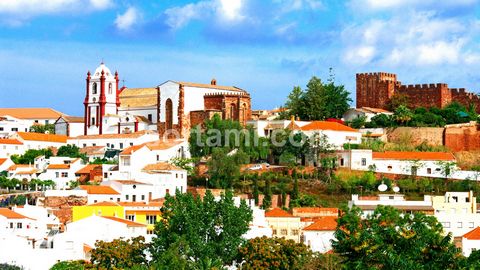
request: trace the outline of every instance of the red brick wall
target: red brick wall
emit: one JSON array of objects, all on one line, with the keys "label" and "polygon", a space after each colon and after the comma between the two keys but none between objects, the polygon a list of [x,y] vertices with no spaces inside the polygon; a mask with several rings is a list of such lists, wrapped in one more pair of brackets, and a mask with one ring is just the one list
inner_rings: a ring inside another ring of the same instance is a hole
[{"label": "red brick wall", "polygon": [[445,146],[449,148],[452,151],[456,152],[461,151],[465,151],[480,150],[480,135],[479,126],[472,126],[470,127],[450,127],[446,128],[445,133]]},{"label": "red brick wall", "polygon": [[362,73],[356,75],[356,90],[357,106],[358,108],[363,107],[386,108],[388,102],[394,93],[396,83],[397,85],[396,75],[394,74],[380,72],[378,73]]}]

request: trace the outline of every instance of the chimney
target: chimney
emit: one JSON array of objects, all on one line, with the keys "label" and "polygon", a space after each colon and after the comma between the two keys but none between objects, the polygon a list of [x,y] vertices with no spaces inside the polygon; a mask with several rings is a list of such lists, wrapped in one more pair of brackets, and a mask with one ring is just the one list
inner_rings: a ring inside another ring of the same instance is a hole
[{"label": "chimney", "polygon": [[217,85],[216,79],[214,77],[211,81],[211,85]]}]

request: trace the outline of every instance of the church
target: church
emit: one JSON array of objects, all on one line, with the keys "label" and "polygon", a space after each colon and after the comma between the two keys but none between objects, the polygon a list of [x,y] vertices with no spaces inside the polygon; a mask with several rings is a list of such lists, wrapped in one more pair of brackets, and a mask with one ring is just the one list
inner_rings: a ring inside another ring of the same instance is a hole
[{"label": "church", "polygon": [[108,67],[102,62],[92,75],[88,70],[86,80],[86,94],[84,102],[84,135],[119,134],[130,133],[145,130],[157,130],[160,136],[178,136],[182,138],[187,138],[191,128],[218,114],[224,119],[230,119],[238,121],[245,125],[251,116],[251,101],[249,93],[245,90],[234,86],[219,86],[213,78],[209,84],[173,81],[169,80],[155,87],[147,88],[135,88],[119,87],[119,72],[112,73]]}]

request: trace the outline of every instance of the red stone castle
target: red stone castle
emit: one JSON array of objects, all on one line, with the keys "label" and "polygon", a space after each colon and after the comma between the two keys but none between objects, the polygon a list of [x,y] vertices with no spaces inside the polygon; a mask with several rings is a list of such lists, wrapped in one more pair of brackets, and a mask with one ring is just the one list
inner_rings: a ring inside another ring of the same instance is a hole
[{"label": "red stone castle", "polygon": [[480,97],[473,93],[466,91],[464,87],[459,89],[453,88],[449,88],[446,83],[428,84],[402,85],[401,81],[397,81],[397,75],[390,73],[379,72],[375,73],[360,73],[356,74],[356,102],[357,108],[365,107],[369,107],[387,109],[389,102],[395,94],[400,94],[407,97],[409,106],[413,108],[420,107],[437,107],[441,108],[453,102],[457,102],[467,107],[471,104],[475,105],[477,112],[480,112]]}]

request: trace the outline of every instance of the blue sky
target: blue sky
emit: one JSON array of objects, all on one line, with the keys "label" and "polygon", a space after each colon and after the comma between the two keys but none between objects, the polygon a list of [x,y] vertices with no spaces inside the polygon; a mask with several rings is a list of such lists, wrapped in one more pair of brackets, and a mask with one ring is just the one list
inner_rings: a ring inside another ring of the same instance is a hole
[{"label": "blue sky", "polygon": [[111,0],[0,0],[0,107],[51,107],[72,115],[82,115],[86,71],[95,69],[102,59],[111,70],[118,70],[127,87],[153,87],[167,80],[189,81],[208,83],[214,76],[221,85],[234,85],[250,91],[255,109],[281,106],[294,85],[304,86],[313,75],[326,79],[330,66],[334,69],[337,83],[344,84],[355,98],[355,73],[378,71],[397,73],[402,83],[427,83],[446,82],[452,87],[464,87],[476,92],[480,84],[480,3],[476,0],[354,0],[346,1],[308,0],[212,0],[190,1],[159,0],[155,1]]}]

